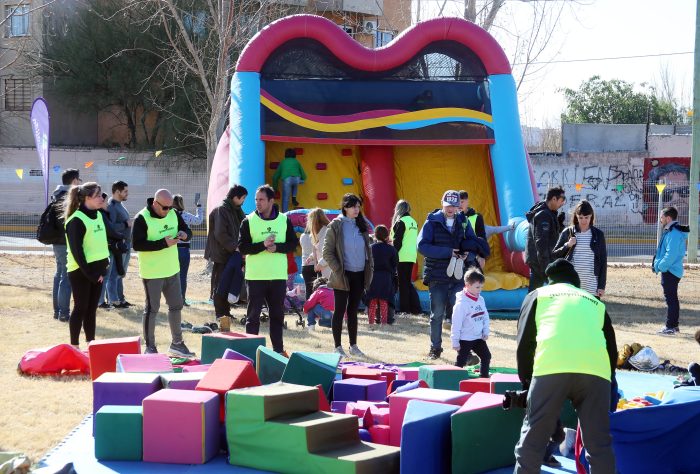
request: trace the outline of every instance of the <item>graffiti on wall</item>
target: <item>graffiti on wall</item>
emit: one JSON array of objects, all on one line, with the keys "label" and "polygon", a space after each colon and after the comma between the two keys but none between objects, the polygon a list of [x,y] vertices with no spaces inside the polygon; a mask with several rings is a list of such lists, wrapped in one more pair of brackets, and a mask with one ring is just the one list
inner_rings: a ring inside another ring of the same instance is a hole
[{"label": "graffiti on wall", "polygon": [[[644,223],[655,223],[658,218],[659,204],[662,208],[672,206],[676,208],[679,214],[679,222],[687,223],[689,210],[690,172],[690,157],[675,157],[673,158],[645,158],[644,163],[644,218]],[[657,183],[665,185],[660,194],[656,187]]]},{"label": "graffiti on wall", "polygon": [[595,165],[534,163],[538,192],[543,200],[548,188],[554,186],[562,186],[567,192],[567,201],[566,208],[573,208],[579,200],[584,199],[588,200],[596,211],[597,218],[625,215],[629,223],[641,222],[644,208],[643,168],[635,167],[629,163],[621,164],[605,164]]}]

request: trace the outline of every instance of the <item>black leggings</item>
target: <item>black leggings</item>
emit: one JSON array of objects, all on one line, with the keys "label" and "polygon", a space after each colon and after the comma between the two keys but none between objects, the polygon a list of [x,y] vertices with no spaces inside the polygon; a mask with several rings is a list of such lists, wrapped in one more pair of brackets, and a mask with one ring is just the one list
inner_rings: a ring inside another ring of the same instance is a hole
[{"label": "black leggings", "polygon": [[356,272],[345,271],[345,275],[348,282],[349,291],[334,289],[334,297],[335,307],[332,320],[332,329],[335,347],[341,346],[341,336],[344,316],[347,312],[348,328],[348,332],[350,345],[355,345],[357,341],[357,331],[358,325],[357,314],[359,305],[363,295],[365,282],[364,271]]},{"label": "black leggings", "polygon": [[71,345],[78,345],[81,326],[84,330],[87,343],[95,339],[96,317],[96,312],[103,283],[93,283],[79,269],[68,273],[74,302],[73,309],[71,313],[69,323]]}]

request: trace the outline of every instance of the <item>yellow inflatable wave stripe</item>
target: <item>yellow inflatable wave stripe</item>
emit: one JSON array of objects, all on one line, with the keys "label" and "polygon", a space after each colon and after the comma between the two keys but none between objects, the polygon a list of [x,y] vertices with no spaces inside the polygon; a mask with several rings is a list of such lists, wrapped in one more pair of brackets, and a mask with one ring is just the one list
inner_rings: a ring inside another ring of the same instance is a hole
[{"label": "yellow inflatable wave stripe", "polygon": [[308,119],[295,114],[273,102],[267,98],[261,95],[260,99],[262,104],[270,110],[288,121],[305,128],[323,132],[350,132],[385,126],[394,125],[418,121],[445,118],[459,118],[486,121],[492,123],[492,116],[482,112],[461,108],[437,108],[401,113],[385,117],[371,118],[342,123],[325,123]]}]

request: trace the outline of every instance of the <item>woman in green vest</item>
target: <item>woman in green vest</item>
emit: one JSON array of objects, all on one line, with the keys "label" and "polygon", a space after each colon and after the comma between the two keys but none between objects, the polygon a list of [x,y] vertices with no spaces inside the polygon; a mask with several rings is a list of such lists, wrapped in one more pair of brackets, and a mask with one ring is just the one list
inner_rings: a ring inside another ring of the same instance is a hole
[{"label": "woman in green vest", "polygon": [[413,268],[417,259],[417,238],[418,230],[416,221],[410,216],[411,206],[406,200],[399,200],[396,204],[392,221],[391,238],[394,247],[397,251],[399,256],[398,273],[399,303],[399,311],[405,313],[420,314],[422,311],[417,291],[412,281]]},{"label": "woman in green vest", "polygon": [[95,181],[71,187],[65,201],[64,214],[67,248],[67,269],[74,301],[74,305],[69,321],[71,344],[78,349],[81,326],[84,330],[87,343],[95,339],[96,313],[104,278],[107,274],[109,253],[107,238],[107,230],[102,214],[97,210],[104,204],[100,186]]}]

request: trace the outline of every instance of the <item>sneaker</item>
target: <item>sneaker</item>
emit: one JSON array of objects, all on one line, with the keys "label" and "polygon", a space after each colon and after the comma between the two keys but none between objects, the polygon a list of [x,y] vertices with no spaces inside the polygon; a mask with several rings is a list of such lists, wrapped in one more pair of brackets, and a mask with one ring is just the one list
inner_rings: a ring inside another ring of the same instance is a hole
[{"label": "sneaker", "polygon": [[441,357],[441,353],[444,351],[440,348],[433,348],[431,347],[427,357],[431,360],[435,360]]},{"label": "sneaker", "polygon": [[195,353],[190,351],[187,347],[183,341],[178,343],[173,343],[170,345],[169,352],[172,354],[183,357],[194,357]]},{"label": "sneaker", "polygon": [[657,334],[662,335],[675,335],[679,333],[679,329],[678,327],[672,328],[665,327],[658,331]]},{"label": "sneaker", "polygon": [[213,332],[211,328],[210,327],[206,325],[201,325],[203,326],[194,326],[189,330],[193,333],[198,334],[208,334]]},{"label": "sneaker", "polygon": [[452,277],[454,274],[457,262],[458,259],[454,256],[452,256],[446,270],[446,273],[448,277]]},{"label": "sneaker", "polygon": [[190,304],[186,301],[188,300],[183,300],[183,307],[190,307]]},{"label": "sneaker", "polygon": [[292,197],[292,204],[295,206],[299,206],[299,203],[295,197]]},{"label": "sneaker", "polygon": [[104,302],[100,304],[99,303],[98,308],[99,308],[108,310],[113,308],[114,307],[110,304],[106,302]]},{"label": "sneaker", "polygon": [[310,332],[315,332],[316,328],[316,327],[315,323],[314,325],[308,325],[306,328],[307,331]]},{"label": "sneaker", "polygon": [[130,307],[134,305],[130,303],[129,302],[125,300],[120,303],[121,307],[125,308],[129,308]]},{"label": "sneaker", "polygon": [[356,344],[350,346],[349,351],[350,355],[351,355],[359,357],[366,357],[364,353],[360,350]]},{"label": "sneaker", "polygon": [[227,300],[229,304],[235,304],[238,302],[239,298],[239,296],[231,293],[228,293],[228,295]]},{"label": "sneaker", "polygon": [[451,319],[445,319],[443,323],[443,329],[450,331],[451,329],[452,323]]},{"label": "sneaker", "polygon": [[157,354],[158,352],[156,346],[147,346],[144,352],[144,354]]},{"label": "sneaker", "polygon": [[466,364],[467,366],[471,366],[476,365],[480,363],[480,358],[474,354],[470,354],[470,355],[467,360]]},{"label": "sneaker", "polygon": [[342,347],[343,346],[336,346],[334,350],[335,353],[340,355],[342,359],[343,358],[348,356],[347,355]]},{"label": "sneaker", "polygon": [[53,316],[54,319],[58,320],[59,318],[59,314],[57,313],[56,312]]},{"label": "sneaker", "polygon": [[68,315],[62,315],[58,318],[60,322],[68,322],[70,318]]},{"label": "sneaker", "polygon": [[111,306],[116,309],[125,309],[129,307],[127,306],[126,306],[122,303],[117,303]]},{"label": "sneaker", "polygon": [[182,330],[190,330],[193,328],[193,324],[189,322],[185,321],[183,321],[180,326]]},{"label": "sneaker", "polygon": [[543,465],[546,466],[554,468],[560,468],[563,466],[562,465],[553,455],[543,462]]},{"label": "sneaker", "polygon": [[460,280],[463,278],[464,265],[462,261],[461,260],[457,260],[457,264],[455,265],[454,272],[454,278]]}]

